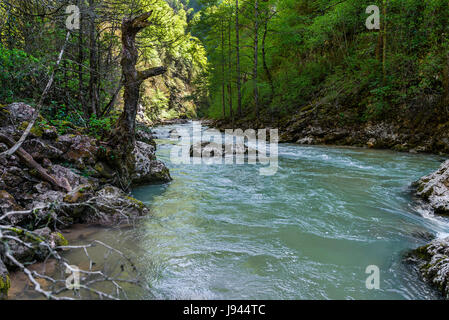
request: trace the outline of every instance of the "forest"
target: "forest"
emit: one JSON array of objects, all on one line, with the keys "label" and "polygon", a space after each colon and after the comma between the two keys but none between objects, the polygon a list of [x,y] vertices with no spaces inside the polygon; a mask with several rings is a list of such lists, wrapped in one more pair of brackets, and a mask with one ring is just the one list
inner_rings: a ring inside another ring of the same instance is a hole
[{"label": "forest", "polygon": [[[152,300],[301,299],[449,299],[449,114],[449,0],[0,0],[0,299],[147,299]],[[203,142],[186,146],[187,162],[175,162],[172,151],[183,143],[182,132],[223,137],[232,128],[232,149]],[[260,161],[268,146],[273,175],[260,175],[262,161],[250,163],[251,154]],[[253,145],[248,133],[259,129],[258,141]],[[225,164],[207,163],[206,158],[226,159]],[[242,149],[233,146],[242,132]]]},{"label": "forest", "polygon": [[[297,113],[301,108],[311,105],[324,105],[333,109],[333,115],[340,121],[358,121],[381,120],[397,116],[404,117],[411,112],[435,108],[439,118],[433,120],[444,122],[448,116],[449,86],[448,25],[449,13],[447,1],[415,1],[411,0],[369,1],[286,1],[224,1],[208,3],[194,18],[193,34],[204,40],[211,66],[210,105],[205,114],[215,118],[254,119],[268,123],[272,117],[281,118]],[[379,29],[369,30],[364,23],[371,14],[365,11],[371,5],[377,5],[381,12]]]},{"label": "forest", "polygon": [[[202,1],[190,3],[179,1],[123,1],[118,4],[101,1],[80,2],[81,20],[80,27],[71,37],[60,67],[56,72],[54,86],[46,99],[45,118],[62,129],[69,123],[85,127],[96,135],[113,124],[115,109],[121,98],[120,42],[118,36],[122,17],[151,7],[154,12],[151,27],[146,29],[139,39],[139,63],[142,67],[163,64],[170,70],[162,79],[146,82],[141,90],[142,120],[151,121],[181,117],[223,119],[229,122],[246,120],[252,123],[284,125],[279,120],[288,121],[303,108],[317,106],[340,123],[360,123],[390,119],[400,119],[432,110],[433,121],[443,125],[447,120],[449,95],[448,10],[445,0],[425,1],[402,0],[380,1],[260,1]],[[21,99],[32,101],[42,92],[58,51],[65,39],[66,8],[72,2],[54,1],[3,1],[1,8],[1,59],[3,89],[0,96],[1,101],[8,103]],[[380,29],[370,30],[364,24],[369,15],[365,9],[372,4],[379,6],[381,13]]]}]

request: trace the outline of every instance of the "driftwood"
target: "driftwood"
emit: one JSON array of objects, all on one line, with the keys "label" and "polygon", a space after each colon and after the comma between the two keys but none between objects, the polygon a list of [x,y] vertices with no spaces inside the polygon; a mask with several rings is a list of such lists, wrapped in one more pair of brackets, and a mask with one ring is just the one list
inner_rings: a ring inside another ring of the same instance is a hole
[{"label": "driftwood", "polygon": [[[54,186],[67,192],[73,191],[68,181],[64,178],[60,180],[57,179],[51,175],[38,163],[34,159],[30,154],[20,147],[15,153],[26,166],[31,169],[36,170],[37,174],[41,179],[50,183]],[[13,147],[15,143],[13,139],[1,133],[0,134],[0,141],[4,143],[10,147]]]}]

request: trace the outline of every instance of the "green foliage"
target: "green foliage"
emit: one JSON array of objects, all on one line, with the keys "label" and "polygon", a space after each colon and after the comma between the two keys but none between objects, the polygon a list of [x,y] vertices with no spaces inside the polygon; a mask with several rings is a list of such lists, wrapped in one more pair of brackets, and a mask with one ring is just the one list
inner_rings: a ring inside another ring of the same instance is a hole
[{"label": "green foliage", "polygon": [[0,42],[0,82],[2,87],[0,91],[0,100],[9,103],[13,102],[17,98],[21,98],[25,97],[32,98],[35,89],[36,81],[35,76],[39,76],[40,72],[43,69],[38,59],[30,55],[19,49],[6,49]]},{"label": "green foliage", "polygon": [[[276,110],[279,115],[288,115],[311,103],[322,101],[338,117],[341,108],[359,116],[359,120],[384,119],[393,116],[406,116],[408,107],[419,101],[441,101],[449,85],[449,13],[447,0],[422,1],[418,0],[369,1],[365,0],[347,1],[311,0],[270,0],[259,2],[259,45],[258,86],[262,108],[269,112]],[[211,65],[210,92],[210,106],[205,113],[214,118],[222,118],[222,85],[231,84],[234,96],[232,106],[236,107],[235,68],[235,1],[212,1],[194,17],[195,31],[205,43]],[[243,84],[242,91],[245,115],[251,116],[254,108],[252,78],[254,64],[253,41],[255,33],[254,0],[240,0],[240,53]],[[371,4],[377,4],[381,10],[381,31],[369,30],[364,26],[368,15],[364,10]],[[270,99],[271,92],[269,78],[262,63],[262,40],[267,14],[276,12],[269,21],[265,47],[265,60],[274,82],[274,99]],[[231,70],[226,57],[225,75],[222,74],[222,50],[227,53],[228,35],[232,42]],[[225,47],[222,48],[222,38],[221,21],[225,21]],[[383,48],[382,31],[385,26],[387,31],[385,52]],[[382,14],[383,5],[387,5],[385,18]],[[229,96],[226,92],[226,106],[229,107]],[[230,30],[226,27],[229,20],[232,24]],[[444,111],[444,105],[438,106]]]},{"label": "green foliage", "polygon": [[89,131],[87,132],[98,139],[100,139],[106,136],[111,130],[114,124],[116,123],[117,119],[112,117],[98,118],[94,115],[92,115],[89,122],[88,127]]}]

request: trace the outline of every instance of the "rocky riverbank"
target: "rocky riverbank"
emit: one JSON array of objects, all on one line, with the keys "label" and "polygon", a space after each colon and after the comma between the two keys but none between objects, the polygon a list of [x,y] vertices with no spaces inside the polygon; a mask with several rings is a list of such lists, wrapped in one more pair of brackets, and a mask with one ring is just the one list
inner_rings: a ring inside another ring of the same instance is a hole
[{"label": "rocky riverbank", "polygon": [[35,109],[23,103],[14,103],[8,106],[0,106],[0,184],[0,236],[3,240],[0,244],[0,298],[6,298],[10,284],[8,272],[18,268],[18,264],[7,258],[7,252],[21,263],[40,261],[46,257],[46,250],[38,245],[44,242],[54,247],[65,245],[66,241],[59,231],[76,223],[95,224],[105,226],[113,226],[133,223],[138,218],[148,214],[148,210],[143,203],[131,197],[124,191],[135,185],[167,182],[171,180],[169,171],[163,163],[157,160],[155,155],[156,145],[150,132],[144,130],[137,133],[137,143],[134,151],[135,163],[132,169],[131,180],[128,185],[123,186],[114,167],[114,152],[106,143],[80,133],[75,130],[70,134],[59,135],[57,129],[48,125],[34,125],[30,135],[19,150],[13,156],[6,156],[3,152],[9,149],[11,140],[17,141],[32,118]]},{"label": "rocky riverbank", "polygon": [[392,110],[391,115],[382,120],[367,119],[356,109],[344,108],[337,105],[329,105],[322,102],[305,106],[292,113],[285,115],[262,114],[258,123],[253,119],[252,114],[237,120],[233,123],[228,119],[215,121],[211,126],[222,130],[230,128],[252,129],[263,128],[279,128],[280,142],[313,145],[343,145],[377,149],[388,149],[402,152],[444,154],[449,154],[449,121],[434,108],[428,105],[420,107],[411,105],[405,106],[406,110]]},{"label": "rocky riverbank", "polygon": [[[449,299],[449,237],[439,239],[435,239],[427,245],[420,247],[413,251],[407,256],[407,260],[415,265],[423,278],[438,289],[446,299]],[[449,160],[442,164],[440,168],[435,172],[422,178],[414,184],[417,195],[427,203],[434,214],[448,216],[449,214]]]}]

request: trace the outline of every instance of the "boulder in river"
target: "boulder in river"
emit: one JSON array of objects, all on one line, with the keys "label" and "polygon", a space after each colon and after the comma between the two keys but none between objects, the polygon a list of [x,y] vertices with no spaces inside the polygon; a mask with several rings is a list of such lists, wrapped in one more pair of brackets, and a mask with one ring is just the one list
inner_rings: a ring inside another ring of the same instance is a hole
[{"label": "boulder in river", "polygon": [[155,151],[156,151],[155,147],[146,143],[140,141],[136,141],[136,146],[134,150],[135,160],[135,165],[133,173],[131,177],[133,185],[152,184],[150,183],[168,182],[172,180],[168,168],[161,162],[156,160]]},{"label": "boulder in river", "polygon": [[436,239],[426,245],[413,250],[409,255],[408,260],[417,264],[419,271],[423,278],[437,288],[447,300],[449,297],[449,237],[442,239]]}]

